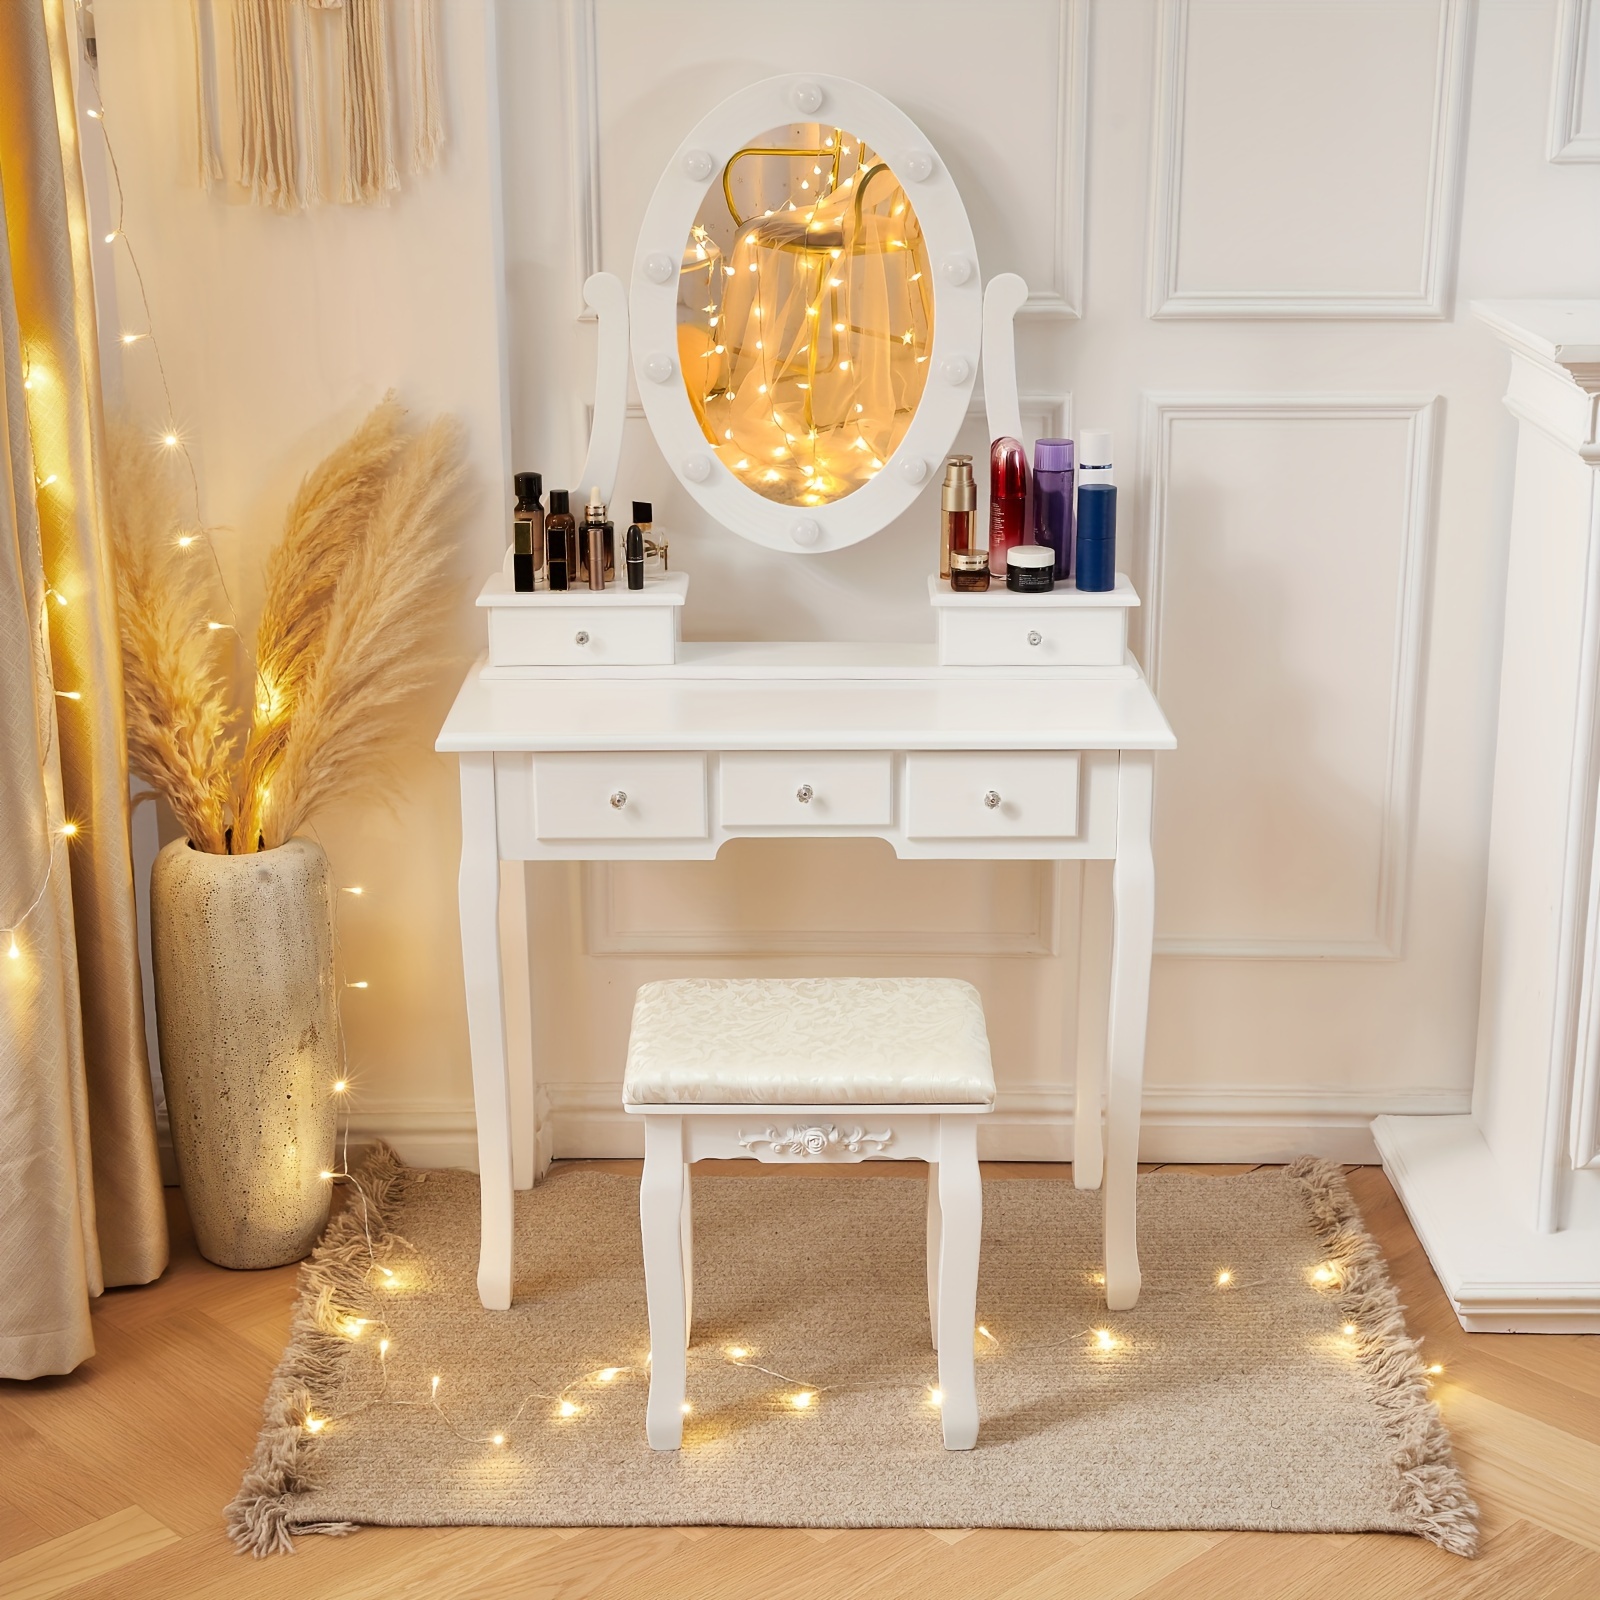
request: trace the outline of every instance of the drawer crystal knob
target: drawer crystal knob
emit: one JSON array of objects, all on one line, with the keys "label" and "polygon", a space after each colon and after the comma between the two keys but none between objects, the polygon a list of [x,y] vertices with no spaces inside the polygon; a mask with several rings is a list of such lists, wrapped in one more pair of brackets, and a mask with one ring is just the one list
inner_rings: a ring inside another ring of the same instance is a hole
[{"label": "drawer crystal knob", "polygon": [[1042,642],[1042,635],[1036,630],[1030,630],[1027,636],[1027,643],[1031,646],[1038,647]]},{"label": "drawer crystal knob", "polygon": [[814,797],[813,787],[809,784],[801,784],[796,792],[796,799],[802,804],[808,804]]},{"label": "drawer crystal knob", "polygon": [[1001,797],[998,791],[990,789],[983,796],[985,806],[991,810],[999,807],[1001,803]]},{"label": "drawer crystal knob", "polygon": [[590,633],[586,630],[578,630],[575,634],[575,643],[579,646],[585,646],[589,644],[590,640]]},{"label": "drawer crystal knob", "polygon": [[625,791],[619,789],[610,795],[609,802],[613,809],[621,809],[627,804],[627,796]]}]

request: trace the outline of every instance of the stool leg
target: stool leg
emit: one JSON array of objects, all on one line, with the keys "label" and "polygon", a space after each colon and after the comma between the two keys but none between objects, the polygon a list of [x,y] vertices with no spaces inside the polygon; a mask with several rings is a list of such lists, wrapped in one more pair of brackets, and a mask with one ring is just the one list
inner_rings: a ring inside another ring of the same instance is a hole
[{"label": "stool leg", "polygon": [[926,1231],[926,1264],[928,1299],[933,1348],[937,1351],[939,1347],[939,1261],[942,1244],[942,1219],[939,1195],[939,1163],[928,1162]]},{"label": "stool leg", "polygon": [[692,1183],[692,1169],[685,1163],[683,1181],[683,1197],[681,1213],[681,1245],[683,1265],[685,1320],[685,1346],[692,1343],[694,1277],[692,1212],[691,1207]]},{"label": "stool leg", "polygon": [[647,1440],[653,1449],[670,1450],[681,1447],[682,1412],[686,1383],[686,1319],[683,1232],[685,1169],[681,1117],[645,1116],[645,1159],[640,1192],[640,1213],[651,1343],[651,1373],[647,1413]]},{"label": "stool leg", "polygon": [[981,1178],[977,1162],[975,1118],[969,1116],[941,1117],[938,1180],[942,1227],[939,1275],[939,1366],[944,1444],[949,1449],[971,1449],[978,1435],[978,1414],[975,1384],[974,1340],[982,1215]]}]

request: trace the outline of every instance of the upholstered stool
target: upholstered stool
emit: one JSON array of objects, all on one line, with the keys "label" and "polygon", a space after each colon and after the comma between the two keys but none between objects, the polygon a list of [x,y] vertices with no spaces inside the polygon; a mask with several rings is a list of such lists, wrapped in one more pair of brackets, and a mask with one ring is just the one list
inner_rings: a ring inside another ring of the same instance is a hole
[{"label": "upholstered stool", "polygon": [[874,1157],[928,1162],[927,1263],[930,1320],[938,1359],[945,1447],[968,1450],[978,1433],[973,1347],[982,1204],[974,1119],[992,1109],[995,1090],[981,1000],[972,985],[951,979],[693,979],[646,984],[637,993],[624,1086],[624,1109],[645,1119],[645,1159],[640,1202],[652,1358],[646,1434],[653,1448],[676,1449],[681,1443],[687,1348],[692,1319],[692,1237],[688,1167],[698,1159],[753,1157],[766,1162],[856,1162]]}]

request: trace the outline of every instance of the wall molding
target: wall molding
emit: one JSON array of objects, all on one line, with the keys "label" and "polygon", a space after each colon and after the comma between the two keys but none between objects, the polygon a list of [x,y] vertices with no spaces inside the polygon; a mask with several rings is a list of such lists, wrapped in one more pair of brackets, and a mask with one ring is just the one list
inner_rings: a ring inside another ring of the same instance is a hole
[{"label": "wall molding", "polygon": [[[1163,1162],[1283,1162],[1308,1153],[1335,1160],[1375,1164],[1379,1158],[1371,1133],[1372,1118],[1382,1115],[1461,1115],[1470,1107],[1470,1090],[1311,1088],[1241,1085],[1200,1090],[1154,1085],[1145,1090],[1139,1159]],[[353,1146],[385,1138],[411,1164],[476,1169],[475,1121],[470,1100],[427,1102],[395,1100],[353,1108],[348,1125]],[[980,1155],[989,1160],[1070,1160],[1073,1096],[1070,1087],[1001,1087],[995,1109],[980,1126]],[[622,1112],[620,1082],[548,1084],[554,1152],[557,1159],[637,1158],[643,1151],[639,1120]]]},{"label": "wall molding", "polygon": [[596,0],[567,0],[564,7],[565,61],[565,90],[572,213],[571,218],[576,270],[575,292],[576,314],[580,321],[595,321],[596,316],[583,299],[583,285],[601,266],[599,83],[596,37]]},{"label": "wall molding", "polygon": [[[1090,19],[1090,0],[1058,0],[1058,55],[1052,274],[1048,289],[1031,289],[1019,314],[1076,319],[1082,315],[1086,224]],[[572,191],[572,229],[575,249],[577,320],[594,321],[595,314],[582,300],[582,284],[603,265],[600,197],[602,185],[596,0],[565,0],[565,88]]]},{"label": "wall molding", "polygon": [[1428,188],[1425,208],[1423,246],[1416,288],[1402,291],[1182,291],[1179,287],[1179,229],[1183,176],[1184,104],[1190,0],[1162,0],[1157,27],[1157,62],[1147,254],[1147,316],[1158,319],[1288,319],[1292,320],[1387,319],[1444,320],[1450,315],[1471,66],[1472,0],[1439,0],[1441,17],[1434,89]]},{"label": "wall molding", "polygon": [[[1580,130],[1587,49],[1595,28],[1600,28],[1600,0],[1558,0],[1547,148],[1548,160],[1555,163],[1600,163],[1600,135],[1583,135]],[[1600,97],[1600,82],[1591,86],[1593,93]]]},{"label": "wall molding", "polygon": [[1090,0],[1059,0],[1055,204],[1053,274],[1048,291],[1031,288],[1019,313],[1079,319],[1083,314],[1085,242],[1086,238],[1090,23]]},{"label": "wall molding", "polygon": [[1035,862],[1028,925],[1009,930],[951,930],[935,932],[910,927],[867,930],[844,928],[793,929],[789,928],[706,930],[687,934],[669,929],[630,929],[617,923],[613,900],[616,862],[584,863],[582,894],[585,952],[592,956],[693,956],[834,955],[961,957],[1045,957],[1058,955],[1058,875],[1052,862]]},{"label": "wall molding", "polygon": [[1287,939],[1271,935],[1227,939],[1181,936],[1157,937],[1157,955],[1218,959],[1397,961],[1403,953],[1422,741],[1427,590],[1431,556],[1439,397],[1426,395],[1157,393],[1142,396],[1141,470],[1147,489],[1143,660],[1149,682],[1159,697],[1169,502],[1170,439],[1173,422],[1186,416],[1239,421],[1336,418],[1395,418],[1408,427],[1407,487],[1402,522],[1387,754],[1374,933],[1370,939]]}]

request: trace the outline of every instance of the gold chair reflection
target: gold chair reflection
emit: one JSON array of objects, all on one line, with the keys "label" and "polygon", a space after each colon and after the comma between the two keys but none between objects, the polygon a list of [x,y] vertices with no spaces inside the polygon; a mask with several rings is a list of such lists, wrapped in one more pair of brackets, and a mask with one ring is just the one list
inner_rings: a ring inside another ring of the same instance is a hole
[{"label": "gold chair reflection", "polygon": [[692,403],[706,438],[734,475],[771,500],[811,506],[843,498],[879,472],[903,436],[923,392],[933,331],[933,297],[926,248],[914,208],[888,166],[843,130],[812,127],[798,144],[763,143],[740,148],[724,166],[720,191],[711,190],[690,235],[680,269],[678,352]]}]

